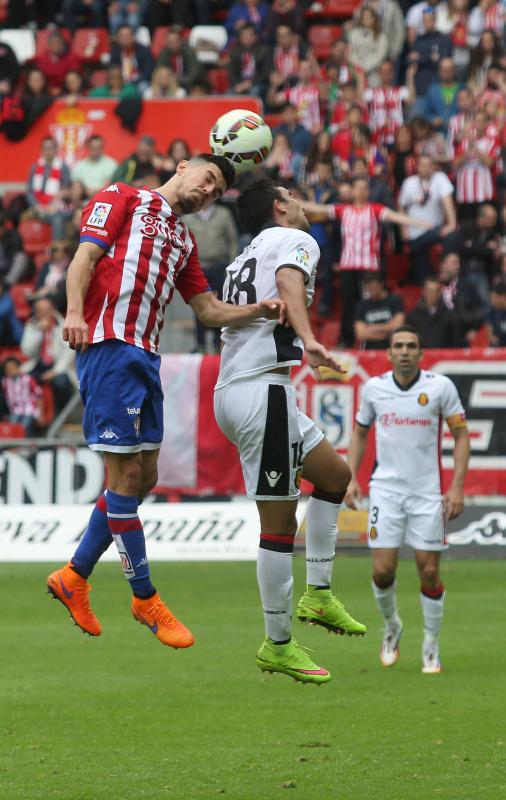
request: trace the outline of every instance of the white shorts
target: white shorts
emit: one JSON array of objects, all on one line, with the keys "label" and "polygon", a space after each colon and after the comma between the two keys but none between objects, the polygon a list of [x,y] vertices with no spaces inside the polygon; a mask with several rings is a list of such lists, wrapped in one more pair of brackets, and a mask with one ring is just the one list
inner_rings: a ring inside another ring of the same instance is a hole
[{"label": "white shorts", "polygon": [[288,375],[263,373],[248,380],[237,381],[216,390],[214,397],[214,412],[219,426],[228,439],[234,443],[239,451],[244,480],[248,497],[259,500],[292,500],[298,498],[304,457],[323,440],[323,434],[313,421],[298,409],[295,391]]},{"label": "white shorts", "polygon": [[398,548],[403,544],[411,545],[415,550],[428,551],[439,551],[446,549],[445,524],[445,516],[442,498],[427,499],[410,495],[405,495],[371,486],[369,496],[368,541],[370,548]]}]

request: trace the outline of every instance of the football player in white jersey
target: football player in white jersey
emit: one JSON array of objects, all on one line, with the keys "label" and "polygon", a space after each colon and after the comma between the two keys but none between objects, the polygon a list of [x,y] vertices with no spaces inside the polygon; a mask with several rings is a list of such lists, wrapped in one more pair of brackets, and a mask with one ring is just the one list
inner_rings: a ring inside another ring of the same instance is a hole
[{"label": "football player in white jersey", "polygon": [[[370,426],[376,424],[376,463],[370,480],[368,538],[373,558],[372,590],[378,607],[385,620],[385,630],[380,653],[381,662],[388,668],[398,661],[402,624],[397,610],[396,593],[396,572],[400,545],[404,543],[412,546],[421,583],[421,601],[424,624],[424,636],[422,652],[422,672],[440,673],[439,638],[445,594],[439,568],[441,551],[445,548],[445,523],[462,513],[464,505],[464,482],[467,471],[470,449],[465,414],[455,386],[448,377],[420,369],[423,352],[419,334],[412,326],[404,325],[391,334],[388,355],[394,370],[368,380],[364,386],[347,460],[353,476],[344,501],[354,509],[361,498],[361,491],[356,476],[364,455]],[[446,495],[442,495],[440,464],[441,430],[445,419],[455,440],[453,481]]]},{"label": "football player in white jersey", "polygon": [[315,485],[307,510],[306,554],[307,558],[307,588],[297,607],[298,619],[340,634],[363,635],[367,628],[352,618],[330,589],[337,530],[337,517],[350,477],[349,469],[311,419],[298,410],[294,388],[290,381],[290,366],[301,363],[303,352],[316,374],[320,365],[342,371],[334,357],[314,338],[306,308],[312,301],[319,248],[308,232],[310,225],[299,202],[284,188],[265,178],[253,181],[240,196],[237,209],[243,225],[255,238],[227,269],[222,298],[230,303],[239,305],[278,296],[287,302],[287,327],[263,318],[237,329],[224,328],[220,372],[215,391],[215,416],[222,430],[239,450],[247,494],[257,502],[261,528],[257,567],[257,575],[264,614],[266,637],[257,654],[257,664],[263,671],[280,672],[304,682],[320,684],[331,680],[328,670],[318,667],[291,636],[292,596],[293,587],[292,564],[294,538],[297,530],[296,513],[301,476]]}]

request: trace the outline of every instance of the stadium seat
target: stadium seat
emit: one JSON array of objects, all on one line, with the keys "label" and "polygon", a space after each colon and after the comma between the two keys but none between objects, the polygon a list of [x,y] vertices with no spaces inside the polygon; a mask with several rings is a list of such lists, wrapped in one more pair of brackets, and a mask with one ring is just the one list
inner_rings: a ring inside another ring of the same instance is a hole
[{"label": "stadium seat", "polygon": [[324,13],[326,17],[341,18],[346,19],[352,17],[356,10],[361,5],[361,0],[325,0],[324,9]]},{"label": "stadium seat", "polygon": [[341,27],[336,25],[312,25],[308,31],[308,40],[313,50],[315,57],[320,61],[326,60],[329,56],[331,47],[336,40],[340,38],[342,31]]},{"label": "stadium seat", "polygon": [[215,64],[219,61],[221,52],[225,47],[227,43],[228,37],[225,27],[218,25],[197,25],[192,28],[189,38],[189,44],[195,50],[198,60],[202,63]]},{"label": "stadium seat", "polygon": [[54,419],[55,414],[54,397],[52,389],[49,384],[41,384],[42,392],[42,411],[38,423],[39,427],[44,428],[48,427]]},{"label": "stadium seat", "polygon": [[16,316],[23,322],[27,321],[31,316],[32,310],[27,298],[27,293],[33,291],[33,284],[20,283],[11,287],[10,291],[10,295],[14,305]]},{"label": "stadium seat", "polygon": [[18,423],[0,422],[0,439],[20,439],[25,438],[26,432],[24,426]]},{"label": "stadium seat", "polygon": [[151,44],[151,52],[154,59],[157,60],[162,50],[165,46],[167,33],[171,26],[158,26],[153,32]]},{"label": "stadium seat", "polygon": [[212,87],[214,94],[223,95],[228,93],[230,89],[228,71],[223,68],[215,68],[209,70],[207,73],[207,77]]},{"label": "stadium seat", "polygon": [[472,341],[471,346],[473,348],[487,348],[490,344],[487,328],[484,324],[477,332],[475,337]]},{"label": "stadium seat", "polygon": [[18,227],[18,231],[23,241],[23,247],[26,253],[32,255],[38,252],[44,251],[50,244],[52,239],[52,232],[49,224],[35,220],[28,219],[21,221]]},{"label": "stadium seat", "polygon": [[[38,58],[46,51],[48,38],[53,33],[55,29],[45,28],[47,29],[41,29],[36,32],[36,50],[35,57]],[[65,39],[70,46],[72,39],[72,35],[69,30],[60,28],[58,31]]]},{"label": "stadium seat", "polygon": [[12,47],[20,64],[23,64],[28,61],[32,60],[35,56],[36,49],[34,32],[30,30],[12,29],[5,29],[0,32],[0,41],[4,42]]},{"label": "stadium seat", "polygon": [[104,28],[81,28],[76,31],[72,43],[72,52],[85,63],[95,64],[104,63],[109,60],[110,52],[110,43],[108,31]]},{"label": "stadium seat", "polygon": [[403,300],[405,313],[407,314],[414,309],[420,299],[421,291],[420,287],[413,285],[408,285],[406,286],[400,287],[396,290],[396,294],[400,295]]}]

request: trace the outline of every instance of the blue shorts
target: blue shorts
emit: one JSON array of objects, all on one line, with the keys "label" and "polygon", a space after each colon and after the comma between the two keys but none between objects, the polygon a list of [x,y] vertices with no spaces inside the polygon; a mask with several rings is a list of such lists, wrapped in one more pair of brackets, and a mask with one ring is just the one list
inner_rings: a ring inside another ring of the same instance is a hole
[{"label": "blue shorts", "polygon": [[161,445],[163,434],[163,394],[159,376],[160,356],[118,340],[108,340],[90,346],[84,353],[77,353],[76,363],[80,386],[80,393],[84,406],[83,429],[88,445],[92,450],[127,453],[158,449]]}]

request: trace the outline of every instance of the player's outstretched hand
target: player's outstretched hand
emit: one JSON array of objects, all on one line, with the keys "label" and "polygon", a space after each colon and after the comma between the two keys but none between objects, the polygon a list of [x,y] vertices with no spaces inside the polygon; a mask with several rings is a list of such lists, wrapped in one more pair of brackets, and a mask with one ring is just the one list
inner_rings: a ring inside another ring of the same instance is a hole
[{"label": "player's outstretched hand", "polygon": [[452,486],[443,498],[446,519],[449,520],[457,518],[464,510],[464,493],[461,488]]},{"label": "player's outstretched hand", "polygon": [[349,484],[347,490],[344,500],[347,506],[351,508],[356,510],[357,504],[361,501],[362,497],[361,487],[359,483],[356,479],[352,479]]},{"label": "player's outstretched hand", "polygon": [[312,368],[315,377],[317,381],[321,381],[321,377],[318,367],[327,367],[332,369],[341,374],[346,374],[346,370],[343,369],[335,357],[321,344],[315,340],[304,343],[305,355],[308,362]]},{"label": "player's outstretched hand", "polygon": [[87,349],[89,340],[88,331],[88,326],[84,320],[82,314],[74,311],[68,311],[65,319],[63,331],[63,339],[68,342],[71,349],[83,352]]},{"label": "player's outstretched hand", "polygon": [[258,303],[259,308],[261,312],[260,316],[273,320],[277,320],[280,325],[284,324],[286,320],[286,302],[277,297],[269,300],[263,300]]}]

